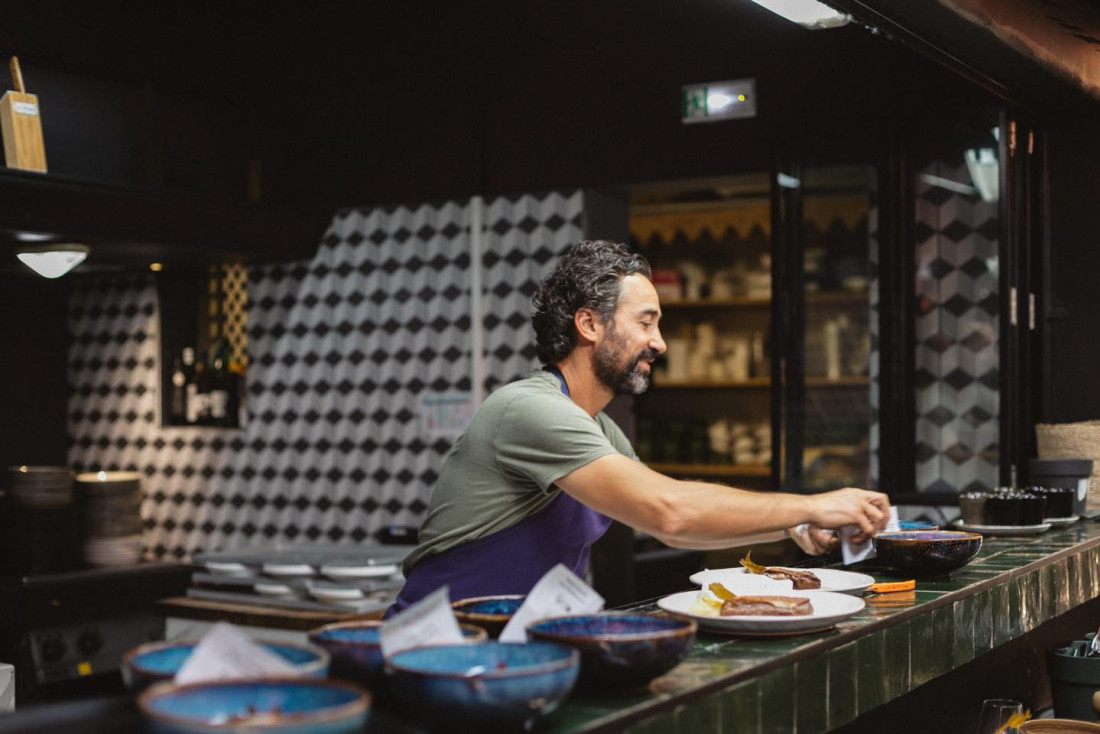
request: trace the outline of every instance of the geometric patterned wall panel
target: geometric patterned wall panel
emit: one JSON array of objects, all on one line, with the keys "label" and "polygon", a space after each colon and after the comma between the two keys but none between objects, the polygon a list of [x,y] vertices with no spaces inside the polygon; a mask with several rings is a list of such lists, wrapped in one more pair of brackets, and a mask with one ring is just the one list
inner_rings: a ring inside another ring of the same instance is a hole
[{"label": "geometric patterned wall panel", "polygon": [[[998,485],[999,425],[998,202],[985,202],[976,194],[960,194],[928,183],[918,176],[915,225],[917,314],[916,335],[916,470],[918,491],[956,492],[989,489]],[[962,182],[970,181],[968,170],[937,161],[920,173]]]},{"label": "geometric patterned wall panel", "polygon": [[531,298],[538,283],[552,268],[560,254],[570,245],[583,238],[583,193],[577,191],[572,193],[549,192],[544,194],[502,197],[486,202],[483,220],[485,224],[483,261],[485,384],[486,394],[502,384],[524,377],[539,366],[531,321]]},{"label": "geometric patterned wall panel", "polygon": [[228,340],[231,363],[247,364],[248,351],[247,330],[248,286],[248,267],[237,262],[221,266],[220,301],[221,334]]},{"label": "geometric patterned wall panel", "polygon": [[[150,277],[77,278],[70,308],[70,464],[75,470],[131,469],[143,472],[146,557],[184,559],[202,550],[248,546],[277,540],[358,543],[389,523],[419,526],[450,439],[423,436],[418,411],[422,394],[471,391],[469,204],[451,202],[438,205],[343,211],[334,216],[313,261],[249,266],[247,420],[241,430],[161,427],[157,417],[157,318],[155,285]],[[528,281],[544,272],[547,250],[553,254],[580,237],[580,194],[494,200],[486,207],[483,286],[486,292],[486,323],[487,381],[497,384],[525,374],[535,363],[526,361],[532,340]]]}]

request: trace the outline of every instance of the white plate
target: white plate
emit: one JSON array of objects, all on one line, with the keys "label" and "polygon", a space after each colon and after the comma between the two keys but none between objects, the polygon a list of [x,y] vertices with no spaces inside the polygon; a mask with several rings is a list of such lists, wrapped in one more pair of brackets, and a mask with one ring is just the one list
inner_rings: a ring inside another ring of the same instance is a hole
[{"label": "white plate", "polygon": [[1051,528],[1049,521],[1037,525],[1015,526],[998,526],[967,524],[958,519],[952,525],[959,530],[979,533],[985,535],[1012,536],[1028,536],[1041,534]]},{"label": "white plate", "polygon": [[310,576],[314,575],[315,571],[313,567],[307,564],[273,563],[264,563],[262,567],[263,572],[268,575],[282,577],[293,577]]},{"label": "white plate", "polygon": [[865,603],[862,598],[848,594],[819,591],[784,591],[781,596],[809,598],[814,609],[813,614],[796,616],[737,616],[715,617],[691,614],[688,610],[699,596],[700,591],[686,591],[665,597],[658,601],[658,606],[666,612],[695,620],[701,630],[731,633],[741,632],[752,633],[795,632],[832,626],[864,609]]},{"label": "white plate", "polygon": [[352,587],[337,588],[331,587],[316,587],[310,586],[309,591],[312,596],[318,600],[324,602],[332,602],[337,603],[361,600],[364,596],[362,590]]},{"label": "white plate", "polygon": [[1058,518],[1045,518],[1044,522],[1054,526],[1062,526],[1072,524],[1076,522],[1081,518],[1077,515]]},{"label": "white plate", "polygon": [[220,576],[247,576],[251,575],[251,570],[243,564],[238,563],[212,562],[209,561],[204,563],[204,568],[212,574]]},{"label": "white plate", "polygon": [[[821,580],[822,586],[818,591],[827,591],[850,594],[860,594],[876,581],[871,575],[841,570],[818,568],[789,569],[789,570],[809,571],[813,573]],[[744,578],[748,573],[747,569],[741,567],[705,570],[695,573],[689,579],[699,586],[716,581],[726,586],[737,583],[739,579]],[[750,574],[748,575],[768,581],[785,590],[789,588],[790,582],[770,579],[762,575]],[[755,593],[764,593],[755,590],[751,590]]]},{"label": "white plate", "polygon": [[399,567],[395,564],[386,564],[384,565],[362,566],[347,566],[325,565],[320,568],[321,574],[336,581],[395,576],[399,571]]},{"label": "white plate", "polygon": [[257,583],[252,587],[256,592],[262,595],[280,597],[290,597],[295,595],[289,586],[282,584]]}]

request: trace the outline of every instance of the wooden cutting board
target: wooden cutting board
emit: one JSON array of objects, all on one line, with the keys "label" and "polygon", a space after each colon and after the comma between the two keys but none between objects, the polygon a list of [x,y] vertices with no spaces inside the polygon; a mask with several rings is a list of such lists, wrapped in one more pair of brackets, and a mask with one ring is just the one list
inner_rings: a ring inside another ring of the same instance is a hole
[{"label": "wooden cutting board", "polygon": [[47,169],[39,106],[36,95],[26,93],[17,57],[12,56],[10,67],[15,89],[7,92],[0,99],[0,133],[2,133],[5,160],[7,167],[46,173]]}]

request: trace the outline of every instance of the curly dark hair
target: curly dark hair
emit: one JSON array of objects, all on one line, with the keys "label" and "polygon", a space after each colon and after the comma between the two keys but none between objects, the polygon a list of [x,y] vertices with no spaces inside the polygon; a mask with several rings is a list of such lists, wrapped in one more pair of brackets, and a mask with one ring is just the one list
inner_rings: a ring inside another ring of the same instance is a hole
[{"label": "curly dark hair", "polygon": [[574,315],[582,308],[592,309],[604,324],[609,323],[614,315],[620,295],[622,278],[639,272],[647,278],[652,278],[650,265],[643,256],[632,252],[623,244],[602,240],[580,241],[564,253],[548,276],[541,281],[532,300],[534,310],[532,318],[536,336],[538,357],[544,364],[551,365],[558,363],[570,353],[576,344],[577,334],[574,323]]}]

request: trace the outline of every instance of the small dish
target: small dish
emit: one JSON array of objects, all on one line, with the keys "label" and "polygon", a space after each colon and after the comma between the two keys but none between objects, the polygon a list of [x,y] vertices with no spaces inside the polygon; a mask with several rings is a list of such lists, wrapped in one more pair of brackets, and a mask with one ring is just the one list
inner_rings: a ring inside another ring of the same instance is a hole
[{"label": "small dish", "polygon": [[304,678],[273,678],[267,679],[216,681],[182,685],[164,682],[151,686],[138,696],[137,705],[153,732],[177,734],[208,734],[212,732],[277,731],[281,734],[304,734],[321,731],[327,734],[349,734],[363,731],[369,719],[371,698],[368,692],[351,684],[331,680]]},{"label": "small dish", "polygon": [[1007,526],[991,525],[979,525],[964,523],[959,519],[952,524],[957,530],[985,535],[991,535],[1009,537],[1018,537],[1038,535],[1050,529],[1053,525],[1047,520],[1037,525],[1011,525]]},{"label": "small dish", "polygon": [[293,590],[288,586],[284,584],[274,583],[257,583],[253,585],[254,591],[261,595],[273,597],[292,597],[296,596]]},{"label": "small dish", "polygon": [[500,595],[496,596],[475,597],[459,600],[452,603],[452,608],[456,617],[460,623],[472,624],[481,627],[486,630],[492,639],[496,639],[510,620],[526,599],[526,595]]},{"label": "small dish", "polygon": [[251,569],[243,564],[239,563],[232,563],[207,561],[203,564],[204,568],[213,575],[224,576],[248,576],[252,574]]},{"label": "small dish", "polygon": [[[334,623],[312,630],[308,635],[309,642],[328,651],[331,656],[331,676],[371,687],[376,686],[382,679],[383,658],[380,643],[381,620],[361,620],[358,621]],[[471,643],[482,642],[488,639],[486,631],[482,628],[466,624],[459,625],[464,638]]]},{"label": "small dish", "polygon": [[1055,518],[1057,517],[1050,517],[1044,518],[1044,522],[1056,527],[1069,525],[1079,521],[1080,517],[1077,515],[1072,515],[1074,516]]},{"label": "small dish", "polygon": [[978,553],[982,544],[982,535],[972,532],[942,531],[897,531],[880,533],[872,538],[878,561],[916,577],[947,574],[969,563]]},{"label": "small dish", "polygon": [[[133,691],[139,692],[153,684],[172,680],[192,653],[198,642],[191,640],[147,643],[131,650],[124,655],[121,670],[124,683]],[[330,654],[322,648],[311,645],[301,645],[279,642],[260,642],[261,646],[293,666],[301,676],[324,678],[328,672],[330,661]]]},{"label": "small dish", "polygon": [[548,642],[535,641],[524,644],[485,642],[480,644],[424,647],[399,652],[386,661],[388,680],[387,692],[399,706],[432,728],[450,731],[531,731],[539,720],[556,709],[573,688],[580,668],[580,655],[577,650]]},{"label": "small dish", "polygon": [[320,587],[311,585],[308,588],[310,595],[316,599],[323,602],[340,603],[354,602],[364,598],[364,594],[362,590],[354,587]]},{"label": "small dish", "polygon": [[282,577],[296,577],[313,576],[316,570],[311,566],[307,564],[277,563],[264,563],[262,566],[263,573],[271,576]]},{"label": "small dish", "polygon": [[334,580],[339,581],[388,577],[398,574],[400,570],[397,564],[345,566],[333,565],[323,565],[320,569],[320,574]]},{"label": "small dish", "polygon": [[689,652],[694,642],[697,625],[695,621],[683,618],[642,614],[589,614],[546,618],[529,624],[526,628],[529,638],[575,647],[581,653],[581,670],[578,685],[599,688],[628,687],[643,685],[677,666]]}]

